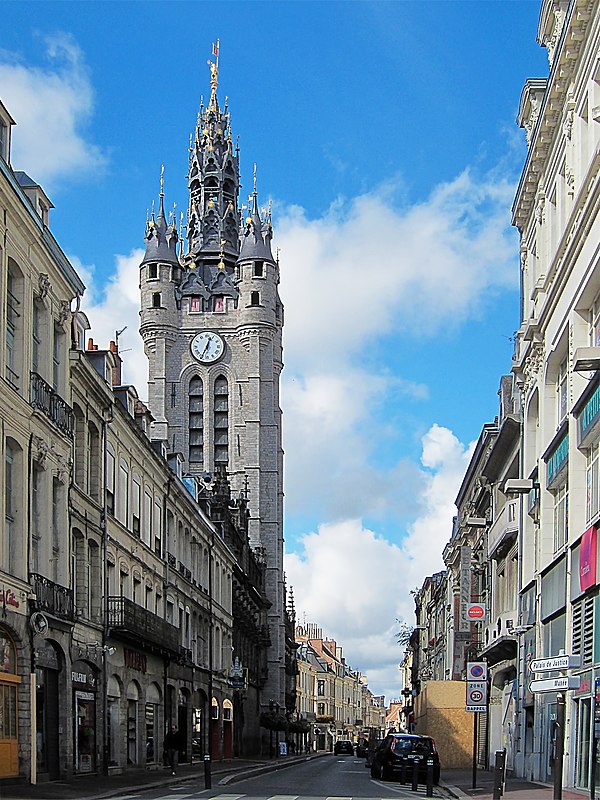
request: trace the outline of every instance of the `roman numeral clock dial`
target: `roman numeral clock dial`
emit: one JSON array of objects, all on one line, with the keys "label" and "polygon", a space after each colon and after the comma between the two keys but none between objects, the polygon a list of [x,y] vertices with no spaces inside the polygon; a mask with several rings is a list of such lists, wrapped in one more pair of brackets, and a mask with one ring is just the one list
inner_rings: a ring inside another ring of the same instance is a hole
[{"label": "roman numeral clock dial", "polygon": [[221,336],[215,332],[205,331],[194,336],[191,343],[191,352],[196,361],[207,364],[214,363],[224,354],[225,344]]}]

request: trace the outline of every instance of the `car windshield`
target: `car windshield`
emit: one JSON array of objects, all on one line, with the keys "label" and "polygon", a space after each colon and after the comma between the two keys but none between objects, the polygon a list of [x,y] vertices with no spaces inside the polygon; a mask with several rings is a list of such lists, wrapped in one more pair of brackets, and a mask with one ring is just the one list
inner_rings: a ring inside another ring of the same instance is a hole
[{"label": "car windshield", "polygon": [[397,738],[392,743],[392,752],[399,754],[411,752],[419,754],[427,755],[431,753],[431,748],[429,740],[402,738]]}]

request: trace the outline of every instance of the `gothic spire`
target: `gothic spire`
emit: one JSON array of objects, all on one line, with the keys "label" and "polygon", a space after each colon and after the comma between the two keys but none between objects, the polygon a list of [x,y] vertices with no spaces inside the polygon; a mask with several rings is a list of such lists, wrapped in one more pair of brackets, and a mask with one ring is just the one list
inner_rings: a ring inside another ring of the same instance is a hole
[{"label": "gothic spire", "polygon": [[244,227],[240,232],[241,245],[238,261],[247,260],[265,260],[274,261],[271,249],[272,229],[269,211],[262,219],[259,211],[256,170],[256,165],[254,165],[254,173],[253,192],[249,200],[249,208]]},{"label": "gothic spire", "polygon": [[176,220],[174,218],[171,224],[167,223],[164,210],[164,164],[161,169],[159,200],[159,206],[158,213],[155,218],[153,202],[152,207],[152,214],[146,225],[145,241],[146,251],[141,265],[157,262],[179,266],[179,261],[177,255],[177,245],[178,237]]}]

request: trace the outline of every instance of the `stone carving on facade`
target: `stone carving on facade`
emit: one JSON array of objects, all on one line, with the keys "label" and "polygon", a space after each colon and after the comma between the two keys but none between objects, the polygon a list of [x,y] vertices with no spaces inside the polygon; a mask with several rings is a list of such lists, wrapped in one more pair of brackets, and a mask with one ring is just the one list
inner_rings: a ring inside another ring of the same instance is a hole
[{"label": "stone carving on facade", "polygon": [[544,223],[545,201],[545,194],[541,191],[536,199],[535,212],[535,216],[536,220],[540,225]]},{"label": "stone carving on facade", "polygon": [[66,300],[61,300],[60,303],[58,315],[58,324],[64,329],[66,328],[66,324],[68,319],[70,319],[71,311],[70,306],[70,302]]},{"label": "stone carving on facade", "polygon": [[554,25],[551,36],[544,43],[546,47],[550,67],[552,67],[556,46],[561,34],[565,19],[565,10],[560,7],[559,3],[555,3],[554,12]]},{"label": "stone carving on facade", "polygon": [[56,458],[57,462],[56,472],[56,476],[59,481],[64,484],[67,483],[69,477],[71,465],[72,463],[70,459],[62,454],[57,454]]},{"label": "stone carving on facade", "polygon": [[34,435],[32,439],[33,458],[43,470],[46,464],[50,449],[46,441],[41,436]]},{"label": "stone carving on facade", "polygon": [[541,106],[538,96],[532,93],[530,99],[530,109],[528,118],[525,122],[525,132],[527,144],[530,145],[534,130],[539,117]]},{"label": "stone carving on facade", "polygon": [[572,196],[574,195],[575,178],[573,169],[570,165],[565,168],[565,180],[567,188],[568,194]]},{"label": "stone carving on facade", "polygon": [[48,295],[52,287],[49,277],[48,273],[40,273],[38,279],[38,283],[39,295],[40,299],[44,300]]},{"label": "stone carving on facade", "polygon": [[524,382],[523,380],[524,395],[532,388],[536,381],[540,369],[544,359],[544,347],[543,343],[533,343],[529,353],[524,363],[523,368]]}]

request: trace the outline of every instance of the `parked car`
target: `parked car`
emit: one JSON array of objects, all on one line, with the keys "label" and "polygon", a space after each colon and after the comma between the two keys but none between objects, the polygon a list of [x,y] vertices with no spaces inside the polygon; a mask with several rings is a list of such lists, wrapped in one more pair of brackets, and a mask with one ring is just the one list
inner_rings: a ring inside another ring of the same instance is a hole
[{"label": "parked car", "polygon": [[334,754],[347,754],[354,755],[354,748],[352,742],[349,740],[339,740],[335,742],[334,749]]},{"label": "parked car", "polygon": [[406,782],[411,781],[413,766],[415,760],[419,765],[419,783],[426,783],[428,758],[433,760],[433,780],[435,784],[439,783],[440,775],[440,767],[439,756],[434,741],[431,737],[411,734],[389,734],[382,742],[374,753],[371,765],[371,777],[383,780],[391,780],[400,776],[404,767]]},{"label": "parked car", "polygon": [[356,748],[356,757],[366,758],[368,753],[368,742],[365,738],[360,738],[357,743]]}]

